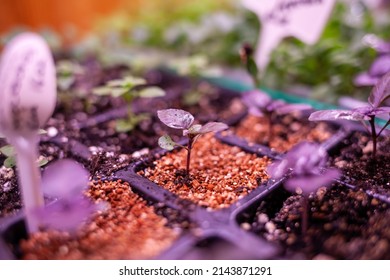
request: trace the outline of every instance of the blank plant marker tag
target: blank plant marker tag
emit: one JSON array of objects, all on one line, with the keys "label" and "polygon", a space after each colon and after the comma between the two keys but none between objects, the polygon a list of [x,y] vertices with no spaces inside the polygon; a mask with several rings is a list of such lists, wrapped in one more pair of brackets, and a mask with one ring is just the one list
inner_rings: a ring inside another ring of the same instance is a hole
[{"label": "blank plant marker tag", "polygon": [[335,0],[243,0],[243,6],[254,12],[259,18],[262,24],[262,28],[257,47],[255,58],[257,64],[261,70],[265,69],[269,61],[272,51],[280,42],[283,38],[291,36],[298,38],[307,44],[313,44],[318,40],[334,6]]}]

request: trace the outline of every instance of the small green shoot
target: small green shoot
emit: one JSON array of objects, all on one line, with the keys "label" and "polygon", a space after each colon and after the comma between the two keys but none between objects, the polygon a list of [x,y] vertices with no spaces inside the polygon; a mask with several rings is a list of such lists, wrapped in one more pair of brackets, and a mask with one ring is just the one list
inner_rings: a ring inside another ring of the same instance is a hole
[{"label": "small green shoot", "polygon": [[128,104],[128,111],[127,118],[121,119],[116,121],[116,132],[129,132],[133,130],[141,121],[147,119],[149,116],[146,114],[134,114],[132,110],[131,105],[135,98],[151,98],[160,97],[165,95],[165,91],[157,86],[147,86],[145,80],[138,77],[128,76],[122,79],[118,79],[107,82],[105,86],[99,87],[94,89],[93,93],[99,96],[110,96],[114,98],[122,97]]}]

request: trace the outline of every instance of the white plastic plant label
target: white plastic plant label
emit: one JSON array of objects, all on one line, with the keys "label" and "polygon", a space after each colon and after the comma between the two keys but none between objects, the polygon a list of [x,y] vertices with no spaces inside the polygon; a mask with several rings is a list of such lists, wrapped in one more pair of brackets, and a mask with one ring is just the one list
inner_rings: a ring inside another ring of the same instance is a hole
[{"label": "white plastic plant label", "polygon": [[43,193],[40,184],[40,172],[36,163],[38,146],[38,131],[53,113],[56,101],[56,76],[53,58],[48,46],[41,37],[33,33],[24,33],[14,38],[5,48],[0,63],[0,131],[15,148],[19,185],[22,193],[24,209],[27,223],[27,231],[31,233],[39,230],[40,222],[34,215],[34,211],[44,205]]},{"label": "white plastic plant label", "polygon": [[284,37],[292,36],[297,38],[308,44],[313,44],[318,40],[334,6],[335,0],[243,0],[243,6],[257,14],[262,24],[262,28],[257,47],[255,57],[258,67],[264,71],[269,61],[272,51],[280,42]]},{"label": "white plastic plant label", "polygon": [[33,33],[24,33],[17,36],[10,42],[6,46],[2,55],[0,63],[0,129],[8,138],[14,134],[26,136],[32,134],[36,134],[38,129],[44,125],[44,124],[52,114],[55,107],[56,99],[56,76],[54,62],[49,48],[44,40],[39,36]]}]

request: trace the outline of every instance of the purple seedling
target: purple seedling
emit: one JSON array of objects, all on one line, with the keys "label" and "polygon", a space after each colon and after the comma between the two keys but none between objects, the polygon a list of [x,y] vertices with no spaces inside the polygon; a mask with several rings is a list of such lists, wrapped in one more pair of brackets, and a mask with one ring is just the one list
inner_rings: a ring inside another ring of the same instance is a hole
[{"label": "purple seedling", "polygon": [[312,108],[309,104],[290,104],[286,103],[282,100],[272,99],[269,95],[264,92],[256,89],[251,91],[245,92],[242,97],[243,103],[248,107],[249,113],[255,116],[259,117],[263,117],[267,120],[268,126],[268,135],[266,143],[271,143],[273,138],[273,124],[277,115],[284,115],[290,113],[299,111],[308,110]]},{"label": "purple seedling", "polygon": [[[343,120],[360,121],[371,136],[373,144],[373,151],[372,155],[375,159],[377,151],[377,146],[378,138],[390,124],[390,107],[386,106],[386,100],[388,100],[390,96],[390,71],[380,79],[372,89],[368,99],[368,105],[349,110],[323,110],[312,113],[309,118],[310,121],[320,121],[324,120],[328,121],[337,120]],[[378,132],[375,124],[377,116],[387,115],[388,119],[384,126]]]},{"label": "purple seedling", "polygon": [[177,146],[182,147],[187,150],[186,171],[186,175],[189,179],[189,177],[191,154],[194,144],[199,137],[207,133],[214,132],[218,132],[226,129],[229,127],[225,124],[220,122],[210,122],[203,125],[197,124],[193,124],[194,120],[194,116],[188,112],[180,109],[168,109],[157,111],[158,118],[166,125],[171,128],[178,129],[183,131],[183,136],[187,137],[188,141],[187,146],[183,146],[177,143],[168,135],[161,136],[158,141],[159,146],[164,149],[169,150],[173,150]]},{"label": "purple seedling", "polygon": [[286,153],[282,160],[275,162],[268,167],[268,172],[272,179],[280,179],[287,175],[288,175],[287,179],[284,183],[284,186],[289,192],[294,193],[299,189],[302,194],[302,232],[305,236],[308,226],[308,214],[309,210],[308,205],[308,198],[311,193],[314,192],[321,187],[328,187],[332,182],[340,176],[340,171],[336,169],[325,169],[327,158],[327,153],[322,147],[315,143],[303,142],[293,147],[288,153]]},{"label": "purple seedling", "polygon": [[106,205],[102,201],[96,204],[84,196],[84,192],[88,186],[89,173],[83,166],[76,162],[68,159],[63,159],[51,164],[44,170],[42,178],[42,190],[45,195],[52,198],[57,198],[57,201],[34,210],[34,216],[39,221],[40,229],[47,228],[66,231],[73,232],[95,212],[104,209]]}]

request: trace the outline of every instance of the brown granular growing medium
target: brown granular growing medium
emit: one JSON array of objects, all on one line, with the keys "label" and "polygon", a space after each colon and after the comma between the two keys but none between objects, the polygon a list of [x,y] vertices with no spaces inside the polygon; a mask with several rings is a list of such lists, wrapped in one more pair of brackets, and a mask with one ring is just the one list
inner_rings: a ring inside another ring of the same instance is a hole
[{"label": "brown granular growing medium", "polygon": [[[303,141],[316,142],[320,143],[325,141],[332,136],[333,131],[325,122],[312,122],[300,120],[291,115],[281,116],[278,121],[273,124],[273,135],[271,143],[269,143],[270,148],[278,152],[286,152],[298,143]],[[234,131],[236,135],[243,138],[252,143],[267,144],[268,138],[268,121],[263,117],[256,117],[252,115],[248,115]]]},{"label": "brown granular growing medium", "polygon": [[179,198],[190,200],[202,206],[212,209],[226,208],[247,194],[261,183],[266,181],[268,177],[265,170],[270,161],[267,157],[257,157],[256,155],[244,152],[240,148],[227,145],[220,142],[210,134],[200,137],[195,144],[192,154],[190,169],[190,173],[191,181],[180,180],[180,176],[178,171],[183,171],[186,165],[186,159],[187,151],[183,149],[173,151],[154,161],[155,167],[140,171],[139,173],[157,184],[181,197]]},{"label": "brown granular growing medium", "polygon": [[167,227],[167,219],[156,214],[153,206],[148,206],[146,201],[133,192],[127,183],[116,181],[112,182],[100,182],[92,185],[87,194],[97,201],[101,200],[109,202],[111,208],[101,213],[97,214],[93,221],[85,225],[73,236],[66,232],[50,231],[36,233],[30,239],[20,242],[24,259],[147,259],[155,257],[171,244],[176,238],[179,232]]}]

